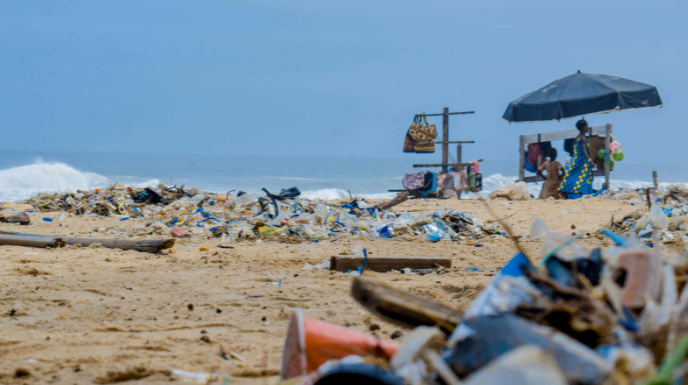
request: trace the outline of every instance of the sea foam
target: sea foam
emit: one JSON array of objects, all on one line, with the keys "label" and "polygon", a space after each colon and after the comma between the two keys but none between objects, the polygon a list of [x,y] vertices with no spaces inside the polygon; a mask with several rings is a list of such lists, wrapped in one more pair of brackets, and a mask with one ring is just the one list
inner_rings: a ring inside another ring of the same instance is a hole
[{"label": "sea foam", "polygon": [[12,201],[25,199],[39,192],[57,192],[74,191],[78,189],[88,189],[107,185],[109,179],[96,173],[83,172],[63,163],[46,163],[39,161],[33,164],[2,170],[0,170],[0,201]]}]

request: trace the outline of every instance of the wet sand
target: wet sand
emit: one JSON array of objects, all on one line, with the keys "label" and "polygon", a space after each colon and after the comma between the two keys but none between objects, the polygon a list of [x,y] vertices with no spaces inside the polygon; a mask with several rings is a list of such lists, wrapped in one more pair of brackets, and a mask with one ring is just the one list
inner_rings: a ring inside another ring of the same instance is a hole
[{"label": "wet sand", "polygon": [[[266,241],[246,241],[222,244],[233,248],[219,248],[220,240],[178,240],[174,253],[153,254],[105,249],[101,247],[49,249],[0,246],[0,268],[3,284],[0,290],[0,383],[139,383],[146,384],[169,383],[171,369],[218,373],[217,385],[231,375],[233,384],[251,383],[276,384],[286,324],[292,308],[301,307],[306,315],[368,333],[371,323],[381,326],[373,334],[385,339],[399,329],[364,311],[350,296],[351,274],[319,270],[304,270],[305,263],[318,264],[326,258],[360,245],[377,255],[442,256],[452,258],[452,268],[445,274],[418,275],[365,272],[368,276],[463,310],[497,270],[515,254],[512,242],[504,238],[485,238],[475,241],[431,243],[420,239],[409,241],[348,237],[336,242],[326,241],[288,244]],[[518,235],[528,235],[533,218],[542,217],[551,229],[566,233],[590,233],[607,224],[613,214],[618,218],[641,207],[628,201],[595,198],[575,201],[489,201],[499,217],[515,214],[506,221]],[[45,234],[92,236],[94,229],[135,227],[136,220],[121,222],[116,218],[68,217],[58,222],[59,213],[32,214],[32,226],[0,225],[0,229]],[[428,213],[448,204],[485,220],[492,219],[481,202],[468,200],[406,202],[394,209]],[[540,241],[525,239],[522,244],[535,261],[539,258]],[[589,249],[610,244],[608,240],[593,236],[578,243]],[[57,218],[54,222],[35,221],[41,217]],[[94,234],[98,237],[115,237],[112,233]],[[470,267],[478,267],[482,272],[465,271]],[[233,357],[222,359],[221,350]],[[269,283],[281,281],[281,286]]]}]

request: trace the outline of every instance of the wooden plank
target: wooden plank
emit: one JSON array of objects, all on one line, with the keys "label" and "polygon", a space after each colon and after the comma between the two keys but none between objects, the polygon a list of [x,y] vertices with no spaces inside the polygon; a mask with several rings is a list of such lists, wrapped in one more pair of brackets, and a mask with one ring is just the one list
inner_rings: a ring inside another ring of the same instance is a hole
[{"label": "wooden plank", "polygon": [[[528,183],[535,182],[541,182],[546,180],[538,176],[526,176],[528,177],[524,177],[524,181]],[[606,170],[601,170],[597,169],[599,170],[593,170],[592,173],[593,176],[606,176],[605,171]]]},{"label": "wooden plank", "polygon": [[519,138],[519,181],[524,181],[525,179],[525,163],[526,159],[525,158],[525,137],[526,136],[522,135]]},{"label": "wooden plank", "polygon": [[458,311],[438,302],[387,286],[371,279],[360,277],[355,277],[352,286],[352,295],[356,301],[373,314],[391,323],[410,329],[419,326],[437,326],[447,334],[451,334],[455,328],[461,321],[462,312]]},{"label": "wooden plank", "polygon": [[[525,145],[533,143],[544,142],[556,140],[561,140],[574,138],[579,135],[579,131],[576,129],[572,129],[570,130],[554,131],[537,134],[523,135]],[[611,133],[611,123],[606,125],[596,126],[591,128],[589,135],[607,135],[607,127],[609,127],[609,133]]]},{"label": "wooden plank", "polygon": [[[451,260],[446,257],[429,257],[407,256],[389,256],[369,255],[367,261],[365,269],[380,272],[387,272],[393,270],[401,270],[405,268],[418,269],[433,269],[439,266],[448,268],[451,267]],[[356,271],[359,267],[363,266],[364,257],[356,255],[337,255],[330,258],[330,270],[345,272],[350,271]]]},{"label": "wooden plank", "polygon": [[417,142],[417,144],[430,144],[432,143],[437,144],[441,144],[445,143],[450,144],[472,144],[476,142],[474,141],[437,141],[431,142],[433,141],[427,141],[425,142]]},{"label": "wooden plank", "polygon": [[537,182],[541,182],[545,181],[545,179],[541,177],[537,176],[526,176],[528,177],[524,177],[523,181],[527,182],[525,183]]},{"label": "wooden plank", "polygon": [[442,142],[443,140],[442,147],[442,171],[447,173],[448,165],[447,167],[448,161],[448,151],[449,131],[449,109],[445,106],[443,113],[443,123]]},{"label": "wooden plank", "polygon": [[[455,164],[450,164],[452,163],[448,164],[415,164],[412,166],[416,168],[425,167],[440,167],[445,165],[448,166],[452,166]],[[480,162],[484,162],[484,159],[479,159],[476,161]],[[460,165],[465,166],[469,164],[470,163],[463,163]]]},{"label": "wooden plank", "polygon": [[[448,115],[455,115],[468,114],[472,114],[476,112],[474,111],[466,111],[462,112],[449,112]],[[426,117],[429,116],[442,116],[445,114],[443,113],[438,113],[434,114],[416,114],[416,116],[420,116],[425,115]]]}]

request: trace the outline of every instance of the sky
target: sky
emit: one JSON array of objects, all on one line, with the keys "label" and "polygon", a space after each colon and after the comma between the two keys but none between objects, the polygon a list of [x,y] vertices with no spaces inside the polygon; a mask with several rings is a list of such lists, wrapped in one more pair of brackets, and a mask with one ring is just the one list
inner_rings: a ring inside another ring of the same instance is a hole
[{"label": "sky", "polygon": [[[403,138],[416,113],[437,113],[447,106],[452,111],[476,111],[474,115],[450,117],[450,140],[476,140],[464,148],[464,157],[510,161],[518,158],[518,135],[574,128],[575,118],[559,122],[510,124],[500,119],[509,101],[576,71],[620,76],[657,86],[665,107],[588,116],[591,125],[611,123],[627,157],[634,162],[677,163],[688,161],[688,77],[686,73],[688,54],[688,3],[684,0],[551,0],[439,1],[379,0],[161,0],[129,1],[58,0],[44,1],[24,0],[0,2],[0,121],[3,127],[0,149],[197,154],[379,158],[399,158],[414,162],[439,160],[439,155],[402,154]],[[441,118],[433,118],[431,122],[441,127]]]}]

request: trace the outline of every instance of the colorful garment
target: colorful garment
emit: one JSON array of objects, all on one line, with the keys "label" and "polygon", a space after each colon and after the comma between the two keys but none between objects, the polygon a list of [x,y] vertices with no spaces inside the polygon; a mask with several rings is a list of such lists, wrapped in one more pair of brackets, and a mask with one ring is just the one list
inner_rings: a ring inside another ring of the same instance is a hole
[{"label": "colorful garment", "polygon": [[475,173],[480,173],[480,169],[479,162],[476,160],[469,162],[472,166],[474,174]]},{"label": "colorful garment", "polygon": [[402,182],[403,187],[409,190],[415,190],[424,187],[424,173],[422,172],[406,174],[403,179]]},{"label": "colorful garment", "polygon": [[423,187],[418,190],[422,196],[426,196],[437,191],[437,174],[433,172],[425,172],[425,183]]},{"label": "colorful garment", "polygon": [[559,191],[569,194],[592,194],[592,184],[593,178],[591,166],[584,154],[584,149],[587,144],[585,138],[580,136],[576,138],[573,148],[573,156],[570,163],[567,167],[562,181],[559,187]]},{"label": "colorful garment", "polygon": [[457,173],[454,177],[454,189],[455,191],[460,193],[467,189],[469,187],[468,182],[468,176],[466,171],[462,170]]}]

